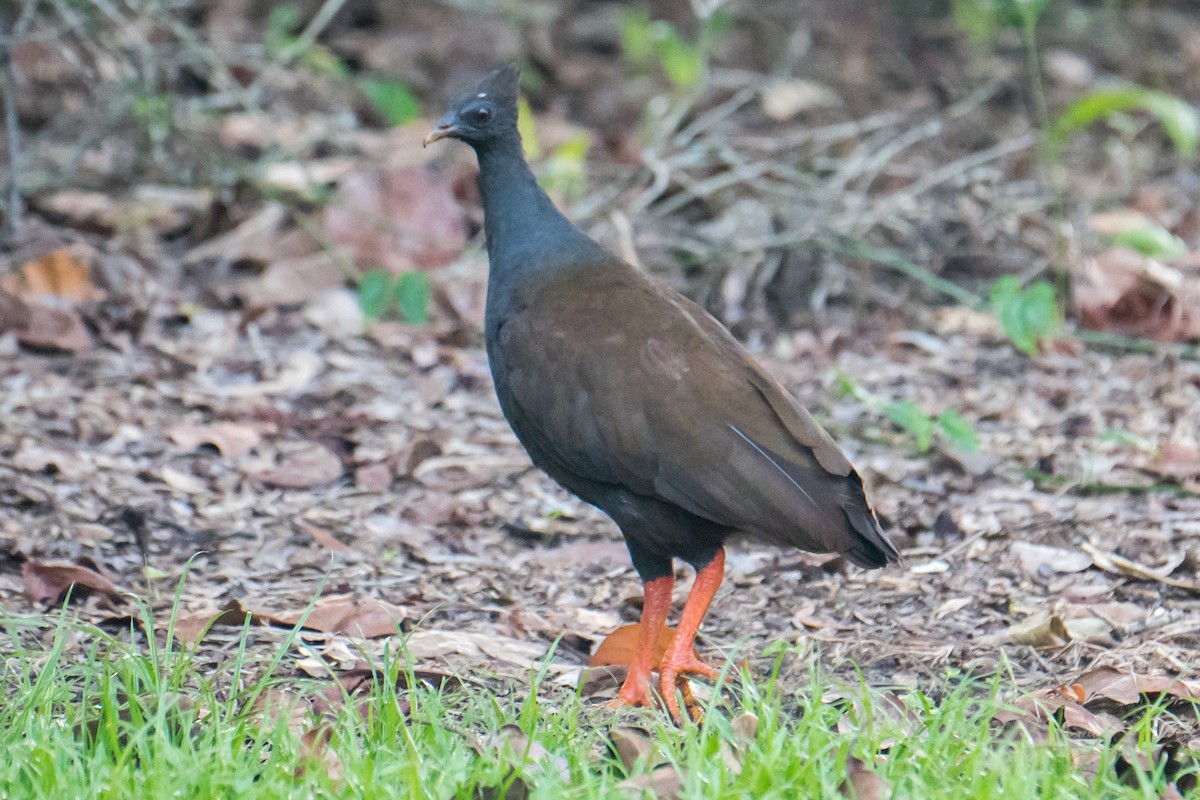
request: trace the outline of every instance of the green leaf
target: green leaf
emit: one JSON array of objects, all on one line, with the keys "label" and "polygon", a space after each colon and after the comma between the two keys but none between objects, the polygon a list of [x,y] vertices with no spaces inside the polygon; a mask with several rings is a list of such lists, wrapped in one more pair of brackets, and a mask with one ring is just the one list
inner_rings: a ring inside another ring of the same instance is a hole
[{"label": "green leaf", "polygon": [[301,20],[301,12],[299,4],[289,2],[276,4],[272,7],[268,15],[264,39],[264,48],[269,55],[275,56],[290,47],[295,40],[295,33],[299,28]]},{"label": "green leaf", "polygon": [[381,269],[377,269],[366,272],[360,277],[358,285],[358,296],[359,304],[365,318],[369,321],[378,320],[386,310],[392,289],[392,277],[388,271]]},{"label": "green leaf", "polygon": [[970,452],[977,452],[980,447],[980,441],[971,424],[957,412],[951,409],[945,409],[937,418],[936,422],[942,434],[951,445],[963,451]]},{"label": "green leaf", "polygon": [[645,68],[652,63],[655,53],[656,42],[649,12],[645,9],[633,9],[621,14],[621,37],[622,49],[626,58],[635,66]]},{"label": "green leaf", "polygon": [[531,108],[526,98],[522,96],[518,100],[518,114],[517,127],[527,159],[535,160],[541,158],[542,150]]},{"label": "green leaf", "polygon": [[1168,260],[1179,257],[1187,253],[1188,249],[1184,241],[1159,225],[1148,224],[1142,227],[1124,230],[1113,235],[1110,239],[1110,244],[1114,246],[1122,246],[1136,251],[1148,257]]},{"label": "green leaf", "polygon": [[403,321],[410,324],[423,324],[428,321],[431,290],[431,284],[428,275],[423,272],[408,272],[400,275],[396,282],[394,293],[396,303]]},{"label": "green leaf", "polygon": [[1163,127],[1179,155],[1189,159],[1195,157],[1200,139],[1200,115],[1185,101],[1166,93],[1137,86],[1132,85],[1109,89],[1095,90],[1066,108],[1053,124],[1048,141],[1052,148],[1059,149],[1072,136],[1096,121],[1115,113],[1133,110],[1142,110],[1155,116]]},{"label": "green leaf", "polygon": [[400,126],[419,118],[421,114],[420,104],[407,85],[402,82],[367,78],[359,81],[359,88],[368,100],[392,126]]},{"label": "green leaf", "polygon": [[914,436],[919,451],[924,452],[930,448],[934,431],[934,420],[915,403],[911,401],[891,402],[881,408],[881,412],[902,429]]},{"label": "green leaf", "polygon": [[991,292],[991,302],[994,313],[1016,348],[1031,356],[1038,354],[1041,344],[1051,339],[1061,325],[1062,317],[1053,285],[1045,281],[1038,281],[1022,290],[1019,280],[1013,276],[1006,276],[996,281]]},{"label": "green leaf", "polygon": [[673,30],[660,44],[660,58],[663,69],[671,83],[678,89],[687,89],[693,87],[698,83],[703,74],[704,62],[703,55],[699,47],[685,40]]}]

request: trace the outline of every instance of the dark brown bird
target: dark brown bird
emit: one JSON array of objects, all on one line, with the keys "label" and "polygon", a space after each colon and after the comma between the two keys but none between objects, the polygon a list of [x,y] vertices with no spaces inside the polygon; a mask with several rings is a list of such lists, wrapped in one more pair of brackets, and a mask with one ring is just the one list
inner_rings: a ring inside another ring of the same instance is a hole
[{"label": "dark brown bird", "polygon": [[[620,528],[646,591],[637,652],[616,703],[649,705],[651,670],[659,668],[661,693],[673,719],[681,720],[676,688],[689,700],[686,675],[716,676],[718,671],[694,657],[693,640],[723,576],[725,541],[735,535],[810,551],[839,553],[860,567],[880,567],[897,558],[866,498],[861,478],[829,436],[707,311],[608,252],[567,220],[542,190],[524,159],[517,129],[518,70],[510,66],[495,72],[449,110],[424,142],[453,137],[473,146],[479,162],[489,265],[485,328],[487,351],[501,409],[534,463],[570,491],[604,511]],[[671,606],[675,557],[690,563],[698,572],[671,646],[660,664],[653,663],[653,651]]]}]

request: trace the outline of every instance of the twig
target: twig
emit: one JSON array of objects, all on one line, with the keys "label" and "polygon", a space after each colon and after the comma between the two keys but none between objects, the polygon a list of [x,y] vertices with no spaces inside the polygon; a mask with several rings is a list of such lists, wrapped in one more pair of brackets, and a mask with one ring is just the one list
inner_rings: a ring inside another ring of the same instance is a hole
[{"label": "twig", "polygon": [[280,61],[286,65],[313,45],[321,33],[325,29],[347,0],[326,0],[321,7],[298,37],[282,49],[279,54]]},{"label": "twig", "polygon": [[1193,345],[1184,345],[1161,342],[1109,332],[1079,329],[1074,332],[1081,341],[1091,346],[1154,355],[1169,355],[1183,360],[1200,361],[1200,347]]},{"label": "twig", "polygon": [[912,262],[899,253],[891,250],[876,248],[857,240],[842,240],[838,245],[838,249],[849,255],[867,260],[898,272],[921,283],[931,289],[973,309],[983,306],[983,298],[968,290]]},{"label": "twig", "polygon": [[984,150],[969,154],[927,174],[910,185],[883,198],[873,207],[866,219],[872,221],[887,215],[897,205],[907,199],[918,197],[939,184],[953,179],[989,162],[1029,148],[1037,142],[1038,137],[1036,133],[1031,132],[1017,138],[1004,141]]},{"label": "twig", "polygon": [[14,50],[31,23],[38,0],[24,0],[20,13],[9,32],[0,30],[0,85],[3,89],[5,126],[9,165],[7,200],[8,209],[5,234],[12,242],[18,238],[22,222],[22,202],[19,179],[22,167],[20,133],[16,107],[16,72],[12,56]]}]

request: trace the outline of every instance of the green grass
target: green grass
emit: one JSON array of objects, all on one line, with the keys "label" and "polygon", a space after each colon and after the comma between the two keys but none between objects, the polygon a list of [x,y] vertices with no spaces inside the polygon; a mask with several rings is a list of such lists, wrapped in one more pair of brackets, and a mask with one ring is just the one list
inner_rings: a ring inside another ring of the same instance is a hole
[{"label": "green grass", "polygon": [[[242,646],[215,670],[187,650],[147,642],[138,629],[115,637],[63,616],[21,620],[0,618],[3,695],[0,702],[0,797],[247,797],[492,798],[515,797],[554,798],[632,797],[638,793],[618,785],[630,776],[608,746],[610,729],[619,724],[641,725],[655,742],[655,757],[638,762],[632,774],[647,772],[663,761],[675,765],[684,779],[680,797],[838,798],[849,755],[862,759],[892,786],[893,797],[964,800],[990,798],[1162,798],[1166,783],[1161,767],[1134,767],[1118,779],[1119,742],[1079,744],[1051,724],[1044,744],[992,720],[1012,686],[1005,678],[976,681],[949,677],[937,687],[894,695],[861,686],[835,686],[847,699],[822,703],[831,686],[813,659],[808,679],[789,686],[772,677],[738,683],[725,707],[710,711],[702,725],[676,729],[657,711],[617,713],[580,700],[570,691],[498,691],[475,685],[397,692],[395,681],[382,681],[362,698],[367,714],[352,704],[327,717],[336,774],[330,775],[331,756],[306,757],[300,734],[321,723],[313,710],[294,716],[279,698],[317,693],[331,683],[296,678],[281,655],[267,664],[251,663]],[[1151,707],[1129,726],[1131,743],[1153,758],[1153,731],[1167,712]],[[740,744],[729,720],[746,711],[758,717],[757,738]],[[410,666],[397,656],[388,667],[401,686],[414,684]],[[56,629],[51,648],[33,649],[31,633]],[[1075,759],[1090,753],[1094,776],[1077,767]],[[778,665],[800,655],[783,650]]]}]

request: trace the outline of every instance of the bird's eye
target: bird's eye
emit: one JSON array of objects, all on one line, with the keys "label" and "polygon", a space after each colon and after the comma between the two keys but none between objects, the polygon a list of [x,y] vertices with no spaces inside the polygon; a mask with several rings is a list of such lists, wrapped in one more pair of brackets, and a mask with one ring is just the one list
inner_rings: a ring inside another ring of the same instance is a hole
[{"label": "bird's eye", "polygon": [[490,108],[486,107],[480,107],[470,111],[470,118],[473,123],[481,125],[489,123],[492,117],[492,112]]}]

